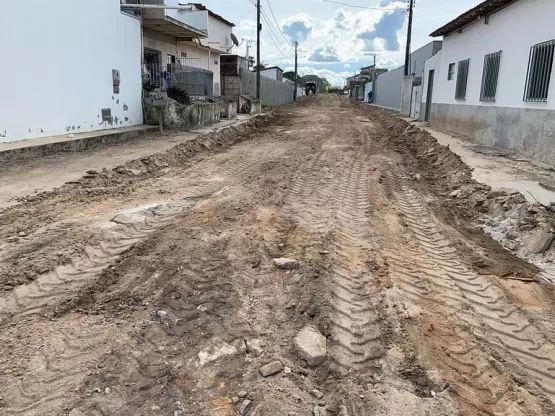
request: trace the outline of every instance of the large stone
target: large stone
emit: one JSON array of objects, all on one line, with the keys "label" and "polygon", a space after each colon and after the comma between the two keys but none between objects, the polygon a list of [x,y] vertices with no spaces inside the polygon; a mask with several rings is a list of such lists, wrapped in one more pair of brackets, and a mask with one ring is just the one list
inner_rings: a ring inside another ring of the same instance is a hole
[{"label": "large stone", "polygon": [[317,366],[321,364],[326,360],[327,354],[327,339],[313,327],[307,326],[300,331],[295,338],[293,343],[296,351],[300,358],[306,361],[309,366]]},{"label": "large stone", "polygon": [[260,367],[259,371],[262,376],[265,377],[275,374],[283,370],[283,366],[281,362],[282,361],[275,361]]},{"label": "large stone", "polygon": [[295,269],[298,267],[298,263],[295,259],[285,258],[276,258],[274,259],[273,260],[274,266],[279,269],[286,269],[290,270]]},{"label": "large stone", "polygon": [[526,251],[532,254],[538,254],[547,251],[550,247],[555,237],[552,230],[551,225],[548,224],[543,227],[531,235],[528,240],[526,244]]}]

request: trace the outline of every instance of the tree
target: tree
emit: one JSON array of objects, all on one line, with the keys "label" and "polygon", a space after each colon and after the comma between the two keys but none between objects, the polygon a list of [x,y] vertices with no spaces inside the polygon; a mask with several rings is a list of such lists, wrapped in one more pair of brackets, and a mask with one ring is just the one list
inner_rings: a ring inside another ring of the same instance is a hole
[{"label": "tree", "polygon": [[262,69],[266,68],[266,65],[262,63],[255,65],[253,69],[253,71],[257,71],[259,67],[262,71]]},{"label": "tree", "polygon": [[[283,72],[283,78],[289,79],[290,81],[295,82],[295,75],[294,71]],[[297,75],[297,80],[299,83],[302,79],[302,78],[298,73]]]}]

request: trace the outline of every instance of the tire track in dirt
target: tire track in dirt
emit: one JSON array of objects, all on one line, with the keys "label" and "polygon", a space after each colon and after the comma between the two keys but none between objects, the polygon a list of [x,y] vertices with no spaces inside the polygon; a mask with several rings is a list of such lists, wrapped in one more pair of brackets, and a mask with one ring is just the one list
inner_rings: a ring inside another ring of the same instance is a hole
[{"label": "tire track in dirt", "polygon": [[[435,302],[442,311],[451,310],[447,317],[467,325],[470,329],[461,335],[457,344],[448,345],[447,365],[468,377],[468,381],[459,391],[460,396],[480,409],[492,411],[504,411],[513,404],[509,396],[512,383],[502,366],[483,349],[483,342],[489,343],[493,350],[501,346],[516,359],[550,399],[554,399],[555,374],[553,366],[554,353],[553,346],[516,306],[508,302],[501,290],[495,286],[490,277],[477,274],[460,261],[459,257],[448,238],[441,233],[418,194],[406,185],[401,185],[391,169],[385,173],[385,182],[418,248],[412,256],[419,259],[418,267],[412,267],[393,253],[388,255],[391,268],[404,293],[408,293],[416,302]],[[513,406],[512,414],[525,414],[524,409],[516,411]],[[476,392],[486,393],[487,399],[476,396]],[[492,333],[497,342],[492,342]]]},{"label": "tire track in dirt", "polygon": [[[68,329],[62,329],[58,324],[54,323],[53,333],[55,337],[55,342],[47,347],[31,352],[28,366],[31,370],[23,379],[5,375],[5,383],[2,414],[11,415],[48,415],[57,414],[67,397],[68,391],[82,382],[86,375],[88,369],[109,347],[106,343],[109,335],[105,332],[99,332],[96,326],[90,328],[85,326],[79,329],[78,334],[70,333]],[[17,403],[13,407],[11,403]]]},{"label": "tire track in dirt", "polygon": [[336,224],[334,235],[337,262],[332,271],[331,303],[333,312],[331,316],[333,338],[333,344],[330,352],[332,361],[344,372],[357,371],[380,368],[378,360],[385,356],[379,319],[372,302],[379,290],[373,277],[365,263],[371,259],[367,248],[363,243],[368,232],[367,168],[361,160],[354,160],[348,171],[339,181],[339,192],[337,196],[335,215]]},{"label": "tire track in dirt", "polygon": [[86,246],[80,256],[72,259],[71,263],[65,266],[58,266],[51,272],[41,276],[32,283],[18,287],[0,299],[0,315],[4,319],[40,313],[53,304],[63,296],[75,291],[83,284],[92,280],[103,270],[150,234],[169,224],[179,215],[193,205],[197,198],[185,199],[177,202],[160,205],[152,209],[148,209],[137,219],[124,219],[114,227],[106,230],[106,235],[96,246]]}]

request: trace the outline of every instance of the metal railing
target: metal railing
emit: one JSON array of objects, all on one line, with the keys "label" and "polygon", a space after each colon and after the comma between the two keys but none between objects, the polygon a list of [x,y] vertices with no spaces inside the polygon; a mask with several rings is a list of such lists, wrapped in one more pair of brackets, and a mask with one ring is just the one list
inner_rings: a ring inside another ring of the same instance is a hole
[{"label": "metal railing", "polygon": [[153,88],[169,88],[173,87],[185,92],[191,96],[204,96],[213,97],[213,72],[197,67],[182,64],[182,62],[191,63],[196,63],[189,58],[181,58],[179,62],[171,63],[161,67],[156,65],[147,65],[148,85]]}]

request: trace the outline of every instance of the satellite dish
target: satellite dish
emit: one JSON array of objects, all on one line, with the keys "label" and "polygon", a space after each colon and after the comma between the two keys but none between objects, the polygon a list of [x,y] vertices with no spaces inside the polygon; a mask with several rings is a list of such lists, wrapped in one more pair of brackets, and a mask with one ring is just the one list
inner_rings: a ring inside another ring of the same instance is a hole
[{"label": "satellite dish", "polygon": [[232,41],[235,46],[239,46],[239,42],[236,36],[232,33],[230,35]]}]

